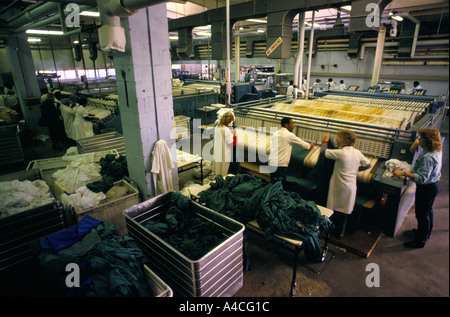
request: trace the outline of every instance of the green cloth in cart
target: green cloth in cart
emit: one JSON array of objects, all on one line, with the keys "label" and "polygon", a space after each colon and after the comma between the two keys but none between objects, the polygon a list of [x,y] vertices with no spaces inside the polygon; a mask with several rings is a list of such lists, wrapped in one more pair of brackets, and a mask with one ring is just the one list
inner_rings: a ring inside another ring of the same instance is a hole
[{"label": "green cloth in cart", "polygon": [[[49,249],[42,249],[38,256],[42,274],[42,290],[44,296],[69,297],[143,297],[154,296],[144,274],[144,265],[147,261],[141,250],[131,237],[116,235],[116,227],[104,221],[96,227],[90,230],[82,239],[68,247],[56,252]],[[67,287],[66,279],[72,280],[69,276],[72,272],[66,271],[66,267],[70,262],[78,265],[80,273],[80,287]]]},{"label": "green cloth in cart", "polygon": [[201,258],[214,248],[224,241],[226,238],[222,233],[219,226],[198,216],[192,207],[190,198],[183,195],[179,192],[173,192],[171,195],[171,205],[159,220],[149,221],[143,224],[146,228],[191,260],[197,260]]}]

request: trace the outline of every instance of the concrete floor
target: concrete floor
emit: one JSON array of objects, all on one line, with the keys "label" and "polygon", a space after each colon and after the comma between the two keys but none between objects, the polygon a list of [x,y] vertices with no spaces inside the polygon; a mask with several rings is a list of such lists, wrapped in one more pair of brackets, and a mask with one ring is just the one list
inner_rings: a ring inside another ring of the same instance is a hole
[{"label": "concrete floor", "polygon": [[[310,265],[305,259],[303,253],[300,253],[296,282],[296,297],[449,297],[449,291],[449,167],[448,160],[449,148],[448,117],[441,130],[445,140],[443,151],[442,190],[434,205],[435,224],[432,236],[424,249],[411,249],[403,247],[403,242],[408,241],[412,238],[411,229],[417,227],[413,208],[411,209],[397,235],[393,237],[383,235],[368,259],[364,258],[332,244],[329,244],[328,260],[323,268],[317,264]],[[292,274],[292,266],[293,252],[274,243],[267,243],[261,235],[249,234],[249,251],[252,270],[245,272],[243,286],[234,296],[239,297],[289,297]],[[51,150],[50,141],[42,142],[36,141],[24,145],[26,162],[3,166],[0,170],[0,175],[26,169],[28,160],[61,156],[65,153]],[[31,286],[29,278],[34,273],[19,272],[18,274],[24,281],[24,289],[15,276],[13,280],[14,287],[2,288],[1,296],[33,296],[35,289]],[[366,271],[367,266],[372,263],[379,265],[380,287],[368,287],[365,280],[372,271]],[[180,185],[192,180],[192,170],[180,175]],[[306,266],[322,270],[319,274],[307,268]]]}]

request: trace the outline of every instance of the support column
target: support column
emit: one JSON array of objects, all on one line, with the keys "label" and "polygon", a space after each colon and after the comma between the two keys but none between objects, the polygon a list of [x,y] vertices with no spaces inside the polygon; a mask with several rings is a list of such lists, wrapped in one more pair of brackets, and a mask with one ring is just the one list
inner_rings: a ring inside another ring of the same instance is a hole
[{"label": "support column", "polygon": [[[167,142],[170,150],[176,142],[171,138],[170,134],[174,127],[171,73],[168,31],[168,22],[166,12],[166,4],[162,3],[140,10],[137,14],[121,19],[121,26],[125,29],[126,39],[125,53],[115,52],[114,57],[120,110],[130,178],[138,185],[144,199],[154,196],[155,192],[151,171],[152,165],[152,152],[155,142],[161,139]],[[178,176],[176,167],[172,172],[172,179],[174,190],[178,190]],[[171,158],[176,161],[176,157]]]},{"label": "support column", "polygon": [[309,94],[310,80],[311,67],[312,59],[312,53],[314,42],[314,31],[315,15],[315,11],[312,11],[312,17],[310,34],[309,43],[308,63],[307,76],[307,85],[306,83],[307,90],[305,95],[305,99],[308,99]]},{"label": "support column", "polygon": [[377,85],[379,80],[381,65],[383,55],[385,39],[386,30],[384,27],[380,27],[378,34],[376,49],[374,61],[374,65],[372,75],[372,79],[371,86]]},{"label": "support column", "polygon": [[240,36],[238,35],[236,36],[235,37],[235,82],[239,82],[240,80]]},{"label": "support column", "polygon": [[303,67],[304,41],[305,21],[305,12],[301,12],[300,14],[299,12],[298,25],[298,47],[297,54],[294,71],[294,82],[299,88],[301,91],[303,81],[302,79]]},{"label": "support column", "polygon": [[24,33],[23,34],[13,35],[8,35],[6,43],[6,50],[13,77],[17,95],[23,115],[29,129],[36,135],[43,133],[47,134],[46,129],[38,127],[37,122],[41,116],[40,103],[40,98],[41,94],[35,72],[35,68],[27,38]]}]

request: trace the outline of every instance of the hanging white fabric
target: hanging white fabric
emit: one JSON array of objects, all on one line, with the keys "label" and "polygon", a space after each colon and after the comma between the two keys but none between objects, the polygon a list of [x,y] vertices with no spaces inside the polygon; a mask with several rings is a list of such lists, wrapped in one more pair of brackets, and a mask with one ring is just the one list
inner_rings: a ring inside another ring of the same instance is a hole
[{"label": "hanging white fabric", "polygon": [[152,167],[151,172],[153,175],[153,179],[156,196],[157,195],[173,190],[172,175],[171,171],[175,168],[168,145],[164,140],[158,140],[155,144],[152,153]]}]

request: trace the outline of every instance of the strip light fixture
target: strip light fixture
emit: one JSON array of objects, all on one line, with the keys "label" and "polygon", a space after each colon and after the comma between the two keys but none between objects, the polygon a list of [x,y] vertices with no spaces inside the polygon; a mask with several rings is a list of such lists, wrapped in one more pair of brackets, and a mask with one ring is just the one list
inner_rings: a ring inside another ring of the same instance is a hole
[{"label": "strip light fixture", "polygon": [[25,33],[30,34],[34,34],[51,35],[62,35],[64,34],[63,31],[59,31],[45,30],[41,30],[29,29],[25,31],[27,32]]}]

